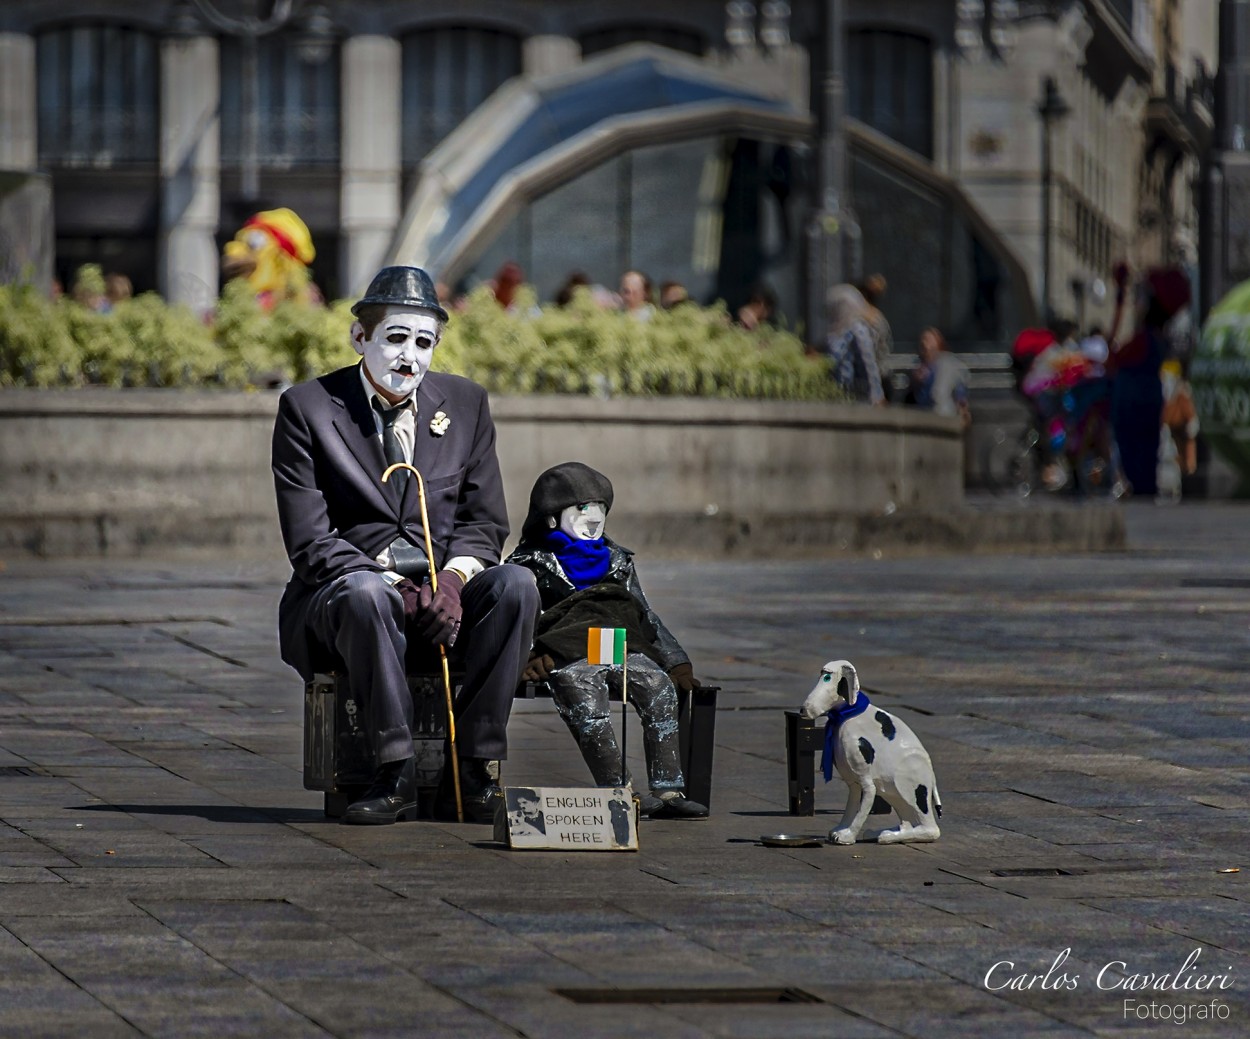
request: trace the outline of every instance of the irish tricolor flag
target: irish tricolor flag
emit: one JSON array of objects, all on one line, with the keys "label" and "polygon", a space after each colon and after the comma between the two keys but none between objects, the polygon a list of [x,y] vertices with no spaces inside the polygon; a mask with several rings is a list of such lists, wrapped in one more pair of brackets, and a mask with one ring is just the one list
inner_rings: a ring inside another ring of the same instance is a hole
[{"label": "irish tricolor flag", "polygon": [[588,633],[588,642],[587,661],[592,664],[624,665],[626,652],[626,628],[597,628],[591,627]]}]

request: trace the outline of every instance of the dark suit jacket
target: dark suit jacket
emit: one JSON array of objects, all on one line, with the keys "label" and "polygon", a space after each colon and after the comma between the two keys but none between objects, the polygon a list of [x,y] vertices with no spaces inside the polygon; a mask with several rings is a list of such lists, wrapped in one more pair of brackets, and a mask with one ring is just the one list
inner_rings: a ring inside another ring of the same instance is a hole
[{"label": "dark suit jacket", "polygon": [[[381,484],[385,461],[374,418],[355,364],[288,389],[280,399],[272,446],[272,463],[282,535],[294,571],[278,610],[283,659],[307,676],[319,665],[304,622],[307,599],[317,588],[345,574],[361,570],[384,571],[374,559],[399,535],[424,548],[416,477],[410,477],[401,495],[394,480]],[[502,481],[495,450],[496,435],[484,388],[459,376],[427,372],[417,392],[418,409],[413,463],[423,476],[436,568],[455,556],[470,555],[489,565],[499,561],[508,528]],[[450,421],[442,437],[430,432],[431,419],[441,409]]]}]

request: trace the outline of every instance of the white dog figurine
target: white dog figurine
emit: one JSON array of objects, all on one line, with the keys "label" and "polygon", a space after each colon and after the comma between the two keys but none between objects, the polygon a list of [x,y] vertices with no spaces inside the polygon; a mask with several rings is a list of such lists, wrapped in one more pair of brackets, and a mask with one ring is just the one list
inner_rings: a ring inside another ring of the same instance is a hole
[{"label": "white dog figurine", "polygon": [[821,676],[801,707],[801,715],[808,719],[828,715],[822,768],[828,782],[834,766],[849,789],[847,806],[839,825],[829,833],[830,842],[846,845],[856,843],[878,795],[891,806],[900,818],[899,828],[880,832],[878,843],[931,842],[941,836],[937,820],[941,813],[941,803],[930,758],[919,739],[901,719],[872,705],[861,689],[855,667],[845,659],[824,664]]}]

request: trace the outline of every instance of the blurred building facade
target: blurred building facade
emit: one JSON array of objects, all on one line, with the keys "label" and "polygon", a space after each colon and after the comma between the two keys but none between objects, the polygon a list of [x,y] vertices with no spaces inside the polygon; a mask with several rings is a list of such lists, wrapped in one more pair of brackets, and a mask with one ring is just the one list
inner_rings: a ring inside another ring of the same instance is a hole
[{"label": "blurred building facade", "polygon": [[[216,298],[220,247],[256,209],[292,207],[310,226],[319,256],[313,269],[327,296],[357,292],[381,262],[431,262],[436,274],[469,287],[512,258],[548,297],[573,269],[611,286],[629,266],[688,283],[696,297],[739,303],[757,281],[770,284],[791,316],[804,310],[806,229],[821,192],[817,156],[834,135],[847,154],[840,242],[850,275],[882,271],[891,285],[884,305],[906,350],[923,325],[939,324],[964,348],[1001,341],[1048,309],[1089,323],[1109,317],[1109,271],[1114,262],[1196,264],[1200,174],[1212,140],[1212,78],[1218,59],[1217,0],[862,0],[754,3],[652,0],[151,0],[7,0],[0,12],[0,170],[51,178],[58,274],[91,260],[196,307]],[[832,70],[849,118],[833,127],[822,115]],[[835,8],[845,51],[831,48],[827,32]]]},{"label": "blurred building facade", "polygon": [[[1201,164],[1210,147],[1213,124],[1213,77],[1217,51],[1217,0],[1110,0],[1078,4],[985,4],[985,8],[1011,8],[1016,18],[998,18],[978,40],[974,25],[965,26],[963,60],[956,62],[959,127],[949,159],[955,173],[1029,264],[1041,312],[1046,311],[1042,245],[1050,239],[1049,301],[1052,312],[1088,323],[1108,320],[1110,307],[1109,272],[1120,259],[1137,268],[1177,263],[1197,277]],[[1050,132],[1049,229],[1039,223],[1046,177],[1043,135]],[[1045,78],[1053,78],[1058,109],[1045,118]],[[982,4],[962,5],[976,13]]]}]

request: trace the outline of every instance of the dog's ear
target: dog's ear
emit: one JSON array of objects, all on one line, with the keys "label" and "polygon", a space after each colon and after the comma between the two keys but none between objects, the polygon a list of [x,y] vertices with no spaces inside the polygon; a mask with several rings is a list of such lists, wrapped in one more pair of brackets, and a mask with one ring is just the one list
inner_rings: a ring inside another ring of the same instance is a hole
[{"label": "dog's ear", "polygon": [[848,662],[843,661],[840,671],[837,690],[838,694],[848,706],[854,706],[859,698],[859,683],[856,671]]}]

